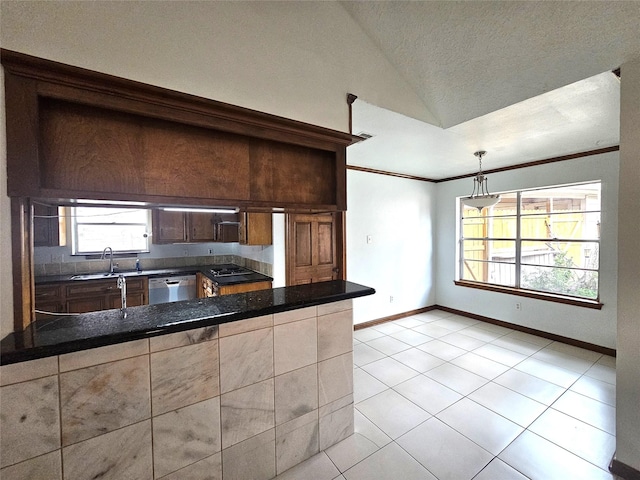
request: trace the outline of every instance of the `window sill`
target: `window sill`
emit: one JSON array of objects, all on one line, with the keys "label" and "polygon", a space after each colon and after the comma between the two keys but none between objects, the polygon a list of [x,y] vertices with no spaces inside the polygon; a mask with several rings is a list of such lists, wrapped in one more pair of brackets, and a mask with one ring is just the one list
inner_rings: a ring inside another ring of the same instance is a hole
[{"label": "window sill", "polygon": [[[113,252],[113,258],[115,259],[132,258],[136,258],[140,254],[145,254],[149,253],[148,249],[147,251],[123,252]],[[104,260],[101,253],[79,253],[70,255],[73,257],[83,257],[87,260],[100,260],[100,259]],[[107,254],[107,260],[109,257]]]},{"label": "window sill", "polygon": [[525,297],[582,307],[602,310],[603,304],[596,300],[582,299],[574,297],[537,292],[515,288],[502,286],[485,284],[469,281],[463,281],[455,280],[454,284],[458,286],[473,288],[501,293],[503,293]]}]

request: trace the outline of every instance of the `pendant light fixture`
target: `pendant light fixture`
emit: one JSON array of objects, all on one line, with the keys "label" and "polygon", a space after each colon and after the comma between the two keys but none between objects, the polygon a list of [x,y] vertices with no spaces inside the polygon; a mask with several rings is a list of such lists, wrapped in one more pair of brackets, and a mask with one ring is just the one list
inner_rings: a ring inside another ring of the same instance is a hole
[{"label": "pendant light fixture", "polygon": [[478,151],[473,154],[479,159],[479,170],[474,179],[474,184],[472,194],[468,197],[463,197],[461,200],[464,204],[470,207],[477,208],[480,213],[483,208],[492,206],[496,204],[500,201],[500,195],[491,195],[488,190],[488,181],[482,171],[482,157],[486,155],[486,151]]}]

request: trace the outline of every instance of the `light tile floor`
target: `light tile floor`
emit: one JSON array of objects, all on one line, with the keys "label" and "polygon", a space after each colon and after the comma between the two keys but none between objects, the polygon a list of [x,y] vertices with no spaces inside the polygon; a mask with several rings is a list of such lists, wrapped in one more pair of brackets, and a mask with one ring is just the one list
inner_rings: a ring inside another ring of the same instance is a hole
[{"label": "light tile floor", "polygon": [[437,310],[354,332],[354,366],[355,434],[277,477],[286,480],[429,480],[616,479],[606,469],[615,449],[615,358],[513,330]]}]

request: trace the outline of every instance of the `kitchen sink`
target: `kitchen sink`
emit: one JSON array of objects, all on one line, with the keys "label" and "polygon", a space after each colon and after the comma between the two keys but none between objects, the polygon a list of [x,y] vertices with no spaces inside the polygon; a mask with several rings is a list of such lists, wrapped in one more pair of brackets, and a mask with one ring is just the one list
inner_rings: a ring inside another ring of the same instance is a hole
[{"label": "kitchen sink", "polygon": [[101,279],[116,278],[120,275],[129,276],[139,273],[135,270],[131,270],[129,271],[120,271],[112,273],[99,273],[81,274],[73,275],[69,278],[72,280],[88,280]]}]

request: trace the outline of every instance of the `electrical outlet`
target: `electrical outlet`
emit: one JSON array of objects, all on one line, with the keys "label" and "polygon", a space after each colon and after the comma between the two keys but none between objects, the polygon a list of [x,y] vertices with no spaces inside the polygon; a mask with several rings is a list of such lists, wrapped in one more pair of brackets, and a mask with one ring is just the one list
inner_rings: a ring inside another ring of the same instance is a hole
[{"label": "electrical outlet", "polygon": [[371,244],[373,240],[372,237],[372,235],[367,235],[366,238],[366,242],[367,244]]},{"label": "electrical outlet", "polygon": [[516,310],[520,311],[522,310],[522,306],[521,303],[518,302],[515,304]]},{"label": "electrical outlet", "polygon": [[389,302],[392,303],[394,302],[394,297],[392,296],[389,297]]},{"label": "electrical outlet", "polygon": [[188,256],[188,250],[186,249],[183,250],[183,255],[186,256]]},{"label": "electrical outlet", "polygon": [[212,249],[208,249],[209,256],[210,255],[214,252],[213,251]]}]

